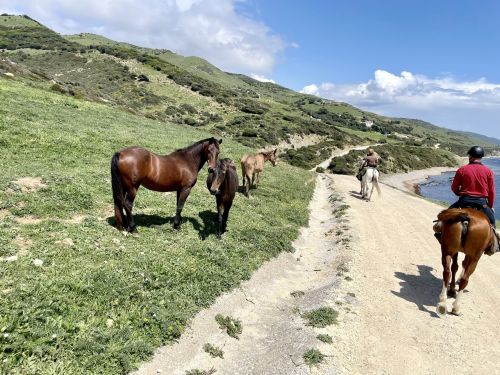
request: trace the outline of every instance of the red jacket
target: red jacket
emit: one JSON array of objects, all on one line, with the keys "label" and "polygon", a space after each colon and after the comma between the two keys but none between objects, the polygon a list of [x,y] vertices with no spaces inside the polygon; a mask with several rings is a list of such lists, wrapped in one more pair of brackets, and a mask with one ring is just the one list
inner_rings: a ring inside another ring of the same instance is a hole
[{"label": "red jacket", "polygon": [[487,198],[489,206],[492,208],[494,204],[495,194],[494,175],[492,170],[482,164],[481,162],[474,161],[459,168],[456,173],[451,188],[455,195],[475,197],[482,197]]}]

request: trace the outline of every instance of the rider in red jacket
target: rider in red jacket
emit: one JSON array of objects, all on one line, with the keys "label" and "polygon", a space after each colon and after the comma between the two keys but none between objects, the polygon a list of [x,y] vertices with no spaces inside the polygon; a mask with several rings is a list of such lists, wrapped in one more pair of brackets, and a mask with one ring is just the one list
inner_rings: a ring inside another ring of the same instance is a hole
[{"label": "rider in red jacket", "polygon": [[495,189],[494,180],[494,175],[491,169],[482,164],[481,160],[484,156],[484,151],[482,147],[478,146],[473,146],[468,150],[469,164],[463,166],[458,169],[452,183],[451,188],[454,193],[459,196],[458,201],[451,205],[450,208],[469,207],[477,208],[485,213],[494,229],[495,233],[500,240],[499,234],[496,231],[496,222],[494,212]]},{"label": "rider in red jacket", "polygon": [[469,160],[469,164],[463,166],[458,169],[453,180],[451,187],[452,190],[460,199],[449,208],[466,207],[473,207],[482,210],[488,217],[492,225],[496,227],[494,212],[495,189],[494,180],[494,175],[491,169],[483,165],[481,162],[482,157],[484,157],[484,151],[482,147],[478,146],[474,146],[468,152]]}]

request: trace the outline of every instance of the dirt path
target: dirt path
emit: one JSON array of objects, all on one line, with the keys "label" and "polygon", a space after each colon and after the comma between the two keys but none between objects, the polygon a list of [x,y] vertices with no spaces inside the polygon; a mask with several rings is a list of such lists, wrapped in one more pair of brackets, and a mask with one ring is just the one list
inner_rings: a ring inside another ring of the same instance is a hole
[{"label": "dirt path", "polygon": [[[311,214],[308,228],[304,228],[294,244],[295,252],[283,254],[261,267],[249,281],[242,283],[241,288],[220,297],[213,306],[197,315],[177,344],[159,349],[154,359],[140,368],[137,374],[185,374],[186,370],[197,369],[206,371],[214,368],[218,374],[281,374],[285,375],[319,373],[335,374],[333,370],[325,372],[319,369],[311,369],[304,364],[303,355],[310,348],[320,348],[326,354],[333,355],[333,346],[321,343],[316,337],[322,330],[307,326],[300,313],[324,306],[335,306],[335,291],[338,285],[338,263],[343,261],[339,251],[335,251],[336,238],[332,231],[342,219],[334,217],[332,204],[329,199],[331,194],[331,177],[326,175],[317,176],[317,184],[310,206]],[[243,331],[239,340],[230,337],[220,329],[214,319],[217,314],[228,315],[242,321]],[[224,350],[224,359],[212,358],[202,349],[207,342]],[[294,297],[290,294],[298,290],[302,295]]]},{"label": "dirt path", "polygon": [[[366,149],[371,146],[370,145],[360,145],[362,146],[349,147],[342,149],[337,149],[333,150],[331,156],[327,159],[322,162],[315,167],[311,169],[311,171],[316,170],[317,167],[320,167],[326,169],[329,165],[331,161],[334,157],[345,155],[349,153],[349,151],[354,150],[362,150]],[[381,145],[378,143],[373,145],[372,146],[374,146]]]},{"label": "dirt path", "polygon": [[[296,375],[301,374],[500,374],[498,354],[500,350],[498,317],[500,305],[500,255],[482,258],[463,299],[462,316],[436,317],[435,308],[441,288],[441,268],[438,244],[432,235],[432,221],[442,207],[383,184],[381,198],[375,195],[370,203],[360,200],[356,193],[360,184],[352,176],[326,175],[317,176],[317,186],[310,206],[311,214],[309,227],[304,229],[295,243],[296,252],[284,254],[266,264],[238,289],[219,298],[213,306],[197,315],[187,331],[176,344],[160,349],[152,361],[143,365],[136,374],[184,374],[190,369],[217,370],[216,374]],[[339,312],[338,324],[320,329],[307,326],[300,313],[324,306],[332,307]],[[228,315],[241,320],[244,329],[239,340],[230,337],[220,329],[214,319],[216,314]],[[310,368],[304,363],[303,353],[310,348],[318,349],[327,356],[321,366]],[[224,358],[211,358],[202,348],[207,342],[224,350]],[[320,333],[333,336],[333,344],[322,343],[316,337]],[[297,297],[290,296],[292,291],[303,291],[304,295]]]},{"label": "dirt path", "polygon": [[439,247],[432,235],[431,222],[442,207],[387,186],[382,186],[382,196],[369,203],[360,200],[354,192],[358,189],[358,182],[350,176],[334,176],[335,187],[350,206],[350,222],[354,232],[352,245],[354,253],[349,269],[355,280],[348,286],[357,297],[359,304],[350,320],[340,327],[335,328],[335,355],[330,362],[330,366],[338,368],[338,373],[353,374],[500,374],[498,353],[500,353],[500,326],[498,319],[500,304],[500,256],[483,256],[463,298],[462,311],[463,315],[458,317],[450,315],[443,319],[437,317],[435,307],[442,284]]}]

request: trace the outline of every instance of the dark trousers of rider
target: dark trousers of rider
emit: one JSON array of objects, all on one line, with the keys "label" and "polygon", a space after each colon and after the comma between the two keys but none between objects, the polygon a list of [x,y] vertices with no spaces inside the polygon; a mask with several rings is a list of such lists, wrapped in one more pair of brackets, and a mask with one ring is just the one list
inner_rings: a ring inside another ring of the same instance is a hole
[{"label": "dark trousers of rider", "polygon": [[492,226],[496,229],[496,222],[493,210],[487,205],[487,198],[476,197],[464,196],[460,196],[459,200],[450,206],[449,208],[464,208],[469,207],[478,209],[484,212],[487,216]]}]

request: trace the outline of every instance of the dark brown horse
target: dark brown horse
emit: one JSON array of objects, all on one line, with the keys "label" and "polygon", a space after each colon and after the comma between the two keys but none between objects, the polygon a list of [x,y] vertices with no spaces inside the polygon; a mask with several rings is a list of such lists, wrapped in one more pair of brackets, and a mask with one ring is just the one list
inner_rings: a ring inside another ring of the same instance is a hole
[{"label": "dark brown horse", "polygon": [[276,155],[277,149],[271,151],[256,153],[258,154],[248,154],[244,155],[241,159],[241,163],[243,183],[243,189],[244,193],[248,198],[249,194],[249,190],[254,184],[254,180],[256,185],[260,182],[260,174],[264,168],[264,163],[267,161],[271,161],[272,165],[276,167],[277,161],[277,157]]},{"label": "dark brown horse", "polygon": [[218,224],[217,238],[221,239],[221,236],[226,230],[227,223],[229,212],[233,202],[238,186],[238,178],[236,168],[231,159],[224,158],[220,160],[216,168],[209,172],[207,179],[207,187],[212,195],[215,195],[217,208]]},{"label": "dark brown horse", "polygon": [[[211,138],[202,140],[165,156],[157,155],[139,147],[125,148],[113,155],[111,163],[112,186],[115,211],[116,227],[121,230],[125,226],[131,232],[136,232],[136,227],[132,213],[133,203],[138,189],[141,185],[151,190],[163,192],[172,191],[177,191],[177,207],[173,225],[176,230],[180,227],[181,219],[181,212],[192,187],[196,184],[198,172],[207,161],[210,170],[216,167],[219,153],[219,146],[222,141]],[[127,221],[123,213],[124,209],[126,213]]]},{"label": "dark brown horse", "polygon": [[[482,212],[472,208],[454,208],[441,211],[438,215],[438,221],[434,228],[435,232],[440,233],[437,237],[441,245],[443,272],[443,286],[437,307],[438,314],[443,315],[447,312],[446,300],[447,296],[456,297],[452,309],[452,314],[459,315],[460,311],[460,302],[464,288],[468,285],[469,278],[474,271],[480,258],[484,252],[489,255],[494,251],[495,242],[494,239],[495,235],[488,219],[486,215]],[[462,263],[462,274],[459,280],[459,288],[458,295],[455,289],[455,279],[458,268],[458,252],[464,253],[465,257]]]}]

